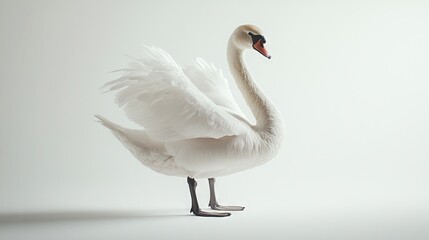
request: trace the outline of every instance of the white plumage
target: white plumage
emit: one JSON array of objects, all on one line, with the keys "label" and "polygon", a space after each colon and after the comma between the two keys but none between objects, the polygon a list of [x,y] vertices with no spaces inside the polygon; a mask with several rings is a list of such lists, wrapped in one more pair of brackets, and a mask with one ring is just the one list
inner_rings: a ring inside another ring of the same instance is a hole
[{"label": "white plumage", "polygon": [[123,108],[127,117],[144,128],[140,130],[130,129],[117,125],[102,117],[97,115],[103,125],[109,128],[128,150],[146,166],[160,173],[168,175],[212,178],[229,174],[259,165],[273,158],[279,149],[283,134],[283,124],[279,113],[253,81],[245,65],[244,50],[252,47],[268,57],[265,49],[258,49],[253,35],[260,34],[260,30],[254,26],[246,25],[236,29],[229,40],[228,49],[228,59],[232,73],[257,121],[255,126],[247,121],[234,99],[222,72],[198,57],[192,66],[182,67],[175,62],[171,56],[159,48],[144,46],[141,58],[134,60],[119,79],[107,83],[104,87],[109,91],[116,92],[116,103]]}]

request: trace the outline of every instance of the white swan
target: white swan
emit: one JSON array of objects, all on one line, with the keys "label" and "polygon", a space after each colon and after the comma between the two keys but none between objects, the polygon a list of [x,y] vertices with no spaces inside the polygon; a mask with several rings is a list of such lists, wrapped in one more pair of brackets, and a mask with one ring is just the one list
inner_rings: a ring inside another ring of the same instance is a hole
[{"label": "white swan", "polygon": [[118,125],[100,116],[96,116],[104,126],[110,129],[113,133],[130,152],[146,166],[162,174],[187,177],[192,199],[191,212],[199,216],[230,216],[225,212],[206,212],[200,210],[195,192],[196,184],[195,178],[209,178],[210,194],[210,207],[215,210],[243,210],[243,207],[217,205],[214,189],[214,177],[227,175],[263,164],[274,157],[279,149],[283,135],[283,122],[279,112],[254,82],[245,64],[244,51],[253,48],[269,59],[270,57],[264,46],[265,40],[260,29],[252,25],[243,25],[234,30],[229,40],[227,51],[229,67],[241,92],[256,120],[256,125],[250,124],[243,115],[231,94],[227,81],[218,69],[198,58],[193,66],[182,68],[163,50],[153,47],[144,47],[142,59],[136,59],[119,79],[107,83],[108,90],[117,92],[116,101],[124,110],[129,119],[144,127],[144,130],[129,129]]}]

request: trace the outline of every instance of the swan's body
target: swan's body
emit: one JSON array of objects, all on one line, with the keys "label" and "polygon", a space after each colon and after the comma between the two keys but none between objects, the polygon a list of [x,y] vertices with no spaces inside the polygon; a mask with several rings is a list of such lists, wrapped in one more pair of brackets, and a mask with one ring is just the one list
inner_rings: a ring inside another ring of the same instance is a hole
[{"label": "swan's body", "polygon": [[131,120],[144,127],[143,130],[128,129],[113,123],[104,118],[97,116],[105,126],[112,130],[116,137],[146,166],[162,174],[195,178],[212,178],[230,174],[257,166],[273,158],[279,149],[283,134],[283,124],[280,114],[254,82],[245,65],[244,50],[252,46],[264,55],[269,57],[263,46],[264,40],[259,29],[251,25],[243,25],[234,31],[228,43],[228,63],[237,84],[256,119],[256,125],[250,124],[239,109],[229,89],[227,81],[218,69],[198,58],[193,66],[182,68],[163,50],[153,47],[144,47],[144,53],[142,58],[131,64],[130,68],[126,69],[122,77],[106,84],[110,91],[117,91],[117,103],[124,108],[126,114]]}]

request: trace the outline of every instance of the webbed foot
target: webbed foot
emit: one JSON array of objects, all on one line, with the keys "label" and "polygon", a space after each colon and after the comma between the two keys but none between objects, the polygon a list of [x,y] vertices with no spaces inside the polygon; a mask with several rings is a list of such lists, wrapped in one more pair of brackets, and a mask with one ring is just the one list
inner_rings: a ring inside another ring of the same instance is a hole
[{"label": "webbed foot", "polygon": [[217,204],[209,204],[209,207],[211,207],[211,209],[219,211],[242,211],[246,208],[245,207],[239,206],[223,206],[216,203]]}]

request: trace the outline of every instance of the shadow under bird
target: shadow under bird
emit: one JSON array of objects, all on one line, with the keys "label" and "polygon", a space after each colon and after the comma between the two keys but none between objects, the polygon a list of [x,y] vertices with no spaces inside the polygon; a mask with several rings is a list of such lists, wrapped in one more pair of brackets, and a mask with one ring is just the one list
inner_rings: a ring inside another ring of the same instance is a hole
[{"label": "shadow under bird", "polygon": [[[242,25],[235,29],[229,39],[227,49],[227,57],[230,70],[236,83],[256,120],[256,124],[252,124],[247,120],[234,99],[222,72],[202,59],[197,58],[192,66],[183,67],[179,65],[164,51],[155,47],[143,47],[143,56],[131,63],[129,68],[125,69],[121,77],[104,85],[108,90],[116,92],[116,102],[122,108],[129,119],[145,128],[143,129],[129,129],[114,123],[101,116],[96,116],[142,164],[162,174],[176,176],[187,177],[192,203],[191,212],[198,216],[226,217],[231,215],[228,211],[241,211],[245,207],[237,206],[223,206],[218,204],[215,193],[215,178],[252,168],[271,160],[277,153],[282,142],[284,125],[280,113],[254,81],[246,66],[244,52],[248,49],[253,49],[269,59],[271,58],[264,46],[266,41],[260,29],[253,25]],[[214,211],[202,211],[199,206],[196,193],[196,178],[208,178],[210,190],[210,200],[209,205]]]}]

